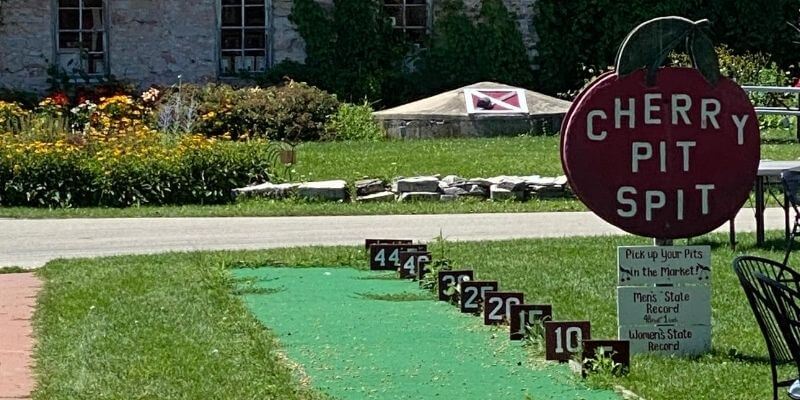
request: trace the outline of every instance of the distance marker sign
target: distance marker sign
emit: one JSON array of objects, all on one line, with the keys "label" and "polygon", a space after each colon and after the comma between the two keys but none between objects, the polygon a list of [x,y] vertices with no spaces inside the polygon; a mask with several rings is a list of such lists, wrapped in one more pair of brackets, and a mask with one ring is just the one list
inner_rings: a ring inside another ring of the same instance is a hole
[{"label": "distance marker sign", "polygon": [[[664,239],[698,236],[711,231],[733,217],[746,200],[755,180],[760,156],[760,138],[757,116],[745,92],[734,82],[719,75],[716,54],[696,61],[706,68],[701,71],[690,68],[640,68],[626,51],[640,50],[645,42],[634,31],[621,49],[616,72],[602,75],[583,91],[567,113],[561,146],[562,164],[574,192],[592,211],[608,222],[632,234]],[[704,39],[691,21],[675,18],[675,24],[688,24],[686,35],[699,42]],[[639,39],[638,47],[626,45]],[[648,30],[647,23],[636,30]],[[643,60],[649,65],[656,60]],[[673,41],[669,36],[662,43]]]},{"label": "distance marker sign", "polygon": [[401,268],[400,259],[400,252],[415,251],[423,252],[427,251],[427,245],[421,244],[416,245],[408,244],[387,244],[380,243],[376,244],[371,244],[369,248],[369,257],[370,270],[389,270],[396,271]]}]

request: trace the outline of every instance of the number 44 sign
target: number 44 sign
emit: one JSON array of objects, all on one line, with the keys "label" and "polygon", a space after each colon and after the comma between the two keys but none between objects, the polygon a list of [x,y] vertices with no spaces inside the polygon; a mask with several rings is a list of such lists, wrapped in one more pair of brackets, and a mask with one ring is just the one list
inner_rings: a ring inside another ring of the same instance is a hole
[{"label": "number 44 sign", "polygon": [[400,251],[427,251],[427,245],[395,244],[380,244],[373,244],[369,247],[370,265],[370,270],[387,270],[396,271],[401,267],[400,260]]},{"label": "number 44 sign", "polygon": [[569,360],[582,349],[582,342],[591,338],[590,321],[549,321],[544,323],[545,329],[546,360],[555,360],[564,362]]}]

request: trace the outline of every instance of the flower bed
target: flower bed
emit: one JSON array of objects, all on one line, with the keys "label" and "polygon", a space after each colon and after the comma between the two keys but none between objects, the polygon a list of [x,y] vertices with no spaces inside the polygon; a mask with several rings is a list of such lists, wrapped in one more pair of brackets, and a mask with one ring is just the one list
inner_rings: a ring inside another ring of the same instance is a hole
[{"label": "flower bed", "polygon": [[211,204],[232,201],[231,192],[234,188],[270,181],[274,166],[278,164],[279,147],[269,142],[277,140],[293,143],[309,140],[336,139],[341,130],[358,131],[340,135],[345,138],[375,137],[380,131],[371,119],[371,109],[368,105],[360,106],[358,115],[344,108],[345,121],[336,115],[340,105],[335,96],[308,85],[291,81],[276,87],[235,89],[227,85],[179,85],[163,90],[151,88],[136,98],[121,91],[104,91],[101,98],[83,90],[71,97],[64,92],[56,92],[45,98],[33,109],[26,109],[21,104],[0,101],[0,206],[68,207],[109,206],[121,207],[144,204]]},{"label": "flower bed", "polygon": [[237,143],[207,139],[201,136],[187,136],[167,142],[157,133],[146,128],[131,128],[118,135],[110,137],[87,136],[68,136],[51,141],[27,140],[8,133],[0,136],[0,205],[13,206],[80,207],[87,206],[126,206],[144,204],[210,204],[230,201],[231,189],[251,183],[270,180],[269,172],[275,161],[275,149],[264,141],[254,141]]}]

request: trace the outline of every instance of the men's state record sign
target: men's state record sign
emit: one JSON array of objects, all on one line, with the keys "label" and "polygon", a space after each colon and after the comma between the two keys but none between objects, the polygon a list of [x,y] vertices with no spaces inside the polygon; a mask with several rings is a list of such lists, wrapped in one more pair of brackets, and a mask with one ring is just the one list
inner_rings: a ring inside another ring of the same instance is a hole
[{"label": "men's state record sign", "polygon": [[[567,114],[561,140],[562,163],[574,193],[595,213],[608,222],[632,234],[662,239],[671,239],[701,235],[714,229],[735,216],[747,198],[755,180],[760,156],[760,140],[757,116],[745,92],[733,81],[719,75],[718,61],[705,31],[706,21],[693,22],[679,17],[667,17],[653,20],[639,26],[627,38],[618,55],[616,71],[603,74],[582,91]],[[663,43],[684,42],[688,40],[694,68],[659,67],[664,53]]]}]

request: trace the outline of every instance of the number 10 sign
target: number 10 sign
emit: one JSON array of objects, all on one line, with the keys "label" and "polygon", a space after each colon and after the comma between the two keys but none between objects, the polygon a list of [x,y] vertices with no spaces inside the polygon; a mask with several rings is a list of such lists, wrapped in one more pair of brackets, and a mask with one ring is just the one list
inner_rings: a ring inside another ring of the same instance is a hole
[{"label": "number 10 sign", "polygon": [[590,321],[548,321],[544,323],[545,329],[546,355],[546,360],[568,361],[573,355],[578,354],[582,347],[582,342],[591,338]]}]

